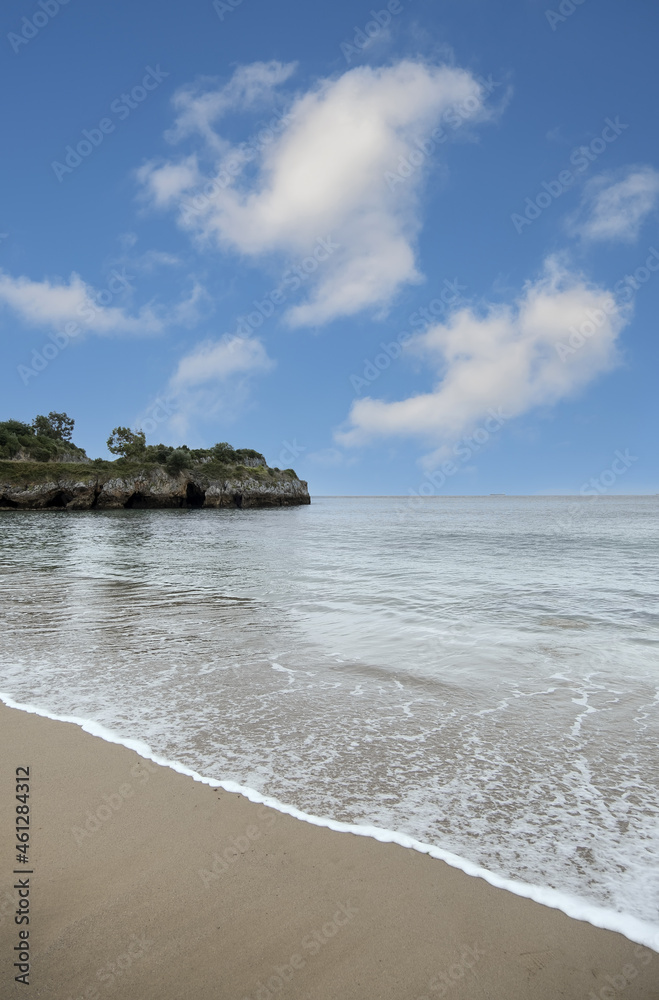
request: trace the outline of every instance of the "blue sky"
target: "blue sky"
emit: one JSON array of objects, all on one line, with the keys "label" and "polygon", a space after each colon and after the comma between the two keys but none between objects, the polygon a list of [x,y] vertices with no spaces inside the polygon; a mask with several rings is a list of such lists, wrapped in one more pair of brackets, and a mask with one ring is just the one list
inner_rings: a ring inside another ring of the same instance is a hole
[{"label": "blue sky", "polygon": [[116,424],[145,428],[148,441],[203,446],[222,440],[263,451],[271,465],[296,468],[316,494],[659,493],[656,457],[659,278],[659,169],[656,126],[658,8],[646,3],[513,0],[412,0],[379,4],[198,0],[192,4],[5,0],[1,17],[4,155],[0,235],[0,310],[2,419],[63,409],[76,419],[75,440],[93,456],[106,454],[105,439]]}]

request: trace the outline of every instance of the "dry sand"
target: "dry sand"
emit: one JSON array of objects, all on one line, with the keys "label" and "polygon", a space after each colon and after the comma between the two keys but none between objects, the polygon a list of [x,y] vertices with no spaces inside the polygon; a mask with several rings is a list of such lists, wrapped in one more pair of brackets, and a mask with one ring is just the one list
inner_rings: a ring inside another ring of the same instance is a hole
[{"label": "dry sand", "polygon": [[[78,728],[0,706],[2,881],[0,892],[0,996],[84,1000],[264,1000],[417,998],[555,1000],[560,997],[642,1000],[659,997],[659,955],[618,935],[566,917],[560,912],[510,894],[412,850],[315,827],[145,761],[130,750],[86,734]],[[14,772],[19,766],[30,766],[32,816],[30,875],[14,876]],[[30,877],[30,987],[14,982],[19,927],[13,922],[19,891],[11,886]]]}]

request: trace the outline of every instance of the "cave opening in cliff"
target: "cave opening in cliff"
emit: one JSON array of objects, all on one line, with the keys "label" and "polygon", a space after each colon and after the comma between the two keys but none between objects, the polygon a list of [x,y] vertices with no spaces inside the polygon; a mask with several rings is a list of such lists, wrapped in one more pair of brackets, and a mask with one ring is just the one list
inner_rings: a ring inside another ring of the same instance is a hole
[{"label": "cave opening in cliff", "polygon": [[147,507],[146,499],[143,494],[138,491],[133,493],[123,505],[124,509],[143,509]]},{"label": "cave opening in cliff", "polygon": [[55,508],[60,509],[65,508],[67,503],[71,500],[71,496],[61,491],[59,491],[49,499],[45,504],[45,508]]},{"label": "cave opening in cliff", "polygon": [[235,493],[232,498],[236,508],[242,508],[243,500],[243,496],[239,493]]},{"label": "cave opening in cliff", "polygon": [[186,489],[186,506],[194,508],[201,508],[205,501],[205,491],[192,482],[188,482]]}]

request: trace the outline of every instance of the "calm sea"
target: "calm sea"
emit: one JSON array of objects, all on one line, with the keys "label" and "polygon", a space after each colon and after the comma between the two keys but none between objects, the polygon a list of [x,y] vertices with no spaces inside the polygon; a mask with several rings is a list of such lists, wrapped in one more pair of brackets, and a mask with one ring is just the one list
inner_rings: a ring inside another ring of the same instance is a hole
[{"label": "calm sea", "polygon": [[159,754],[210,778],[232,780],[317,817],[383,828],[440,847],[498,874],[557,891],[659,926],[659,804],[657,751],[659,692],[659,496],[626,498],[316,498],[310,508],[234,511],[2,512],[0,518],[1,577],[0,691],[15,701],[57,715],[74,715],[103,725],[123,739],[140,738]]}]

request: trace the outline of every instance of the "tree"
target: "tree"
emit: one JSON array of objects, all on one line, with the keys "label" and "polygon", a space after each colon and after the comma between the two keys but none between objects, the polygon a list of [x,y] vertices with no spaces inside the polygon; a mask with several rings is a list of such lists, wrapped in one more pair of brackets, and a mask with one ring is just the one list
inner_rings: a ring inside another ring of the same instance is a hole
[{"label": "tree", "polygon": [[64,412],[60,413],[52,411],[48,413],[48,421],[55,431],[57,436],[64,441],[71,441],[75,420],[71,418]]},{"label": "tree", "polygon": [[61,440],[71,442],[72,434],[75,422],[73,418],[68,417],[67,413],[60,413],[52,411],[47,416],[41,415],[37,415],[33,421],[32,426],[34,433],[38,436]]},{"label": "tree", "polygon": [[136,457],[145,451],[145,432],[133,432],[128,428],[119,426],[113,429],[111,434],[107,441],[108,450],[112,453],[124,457]]}]

